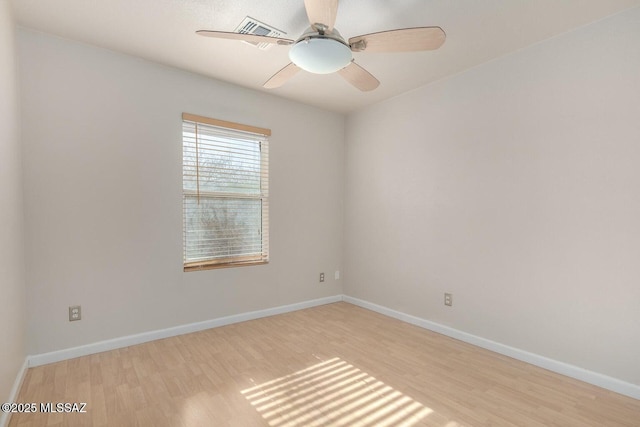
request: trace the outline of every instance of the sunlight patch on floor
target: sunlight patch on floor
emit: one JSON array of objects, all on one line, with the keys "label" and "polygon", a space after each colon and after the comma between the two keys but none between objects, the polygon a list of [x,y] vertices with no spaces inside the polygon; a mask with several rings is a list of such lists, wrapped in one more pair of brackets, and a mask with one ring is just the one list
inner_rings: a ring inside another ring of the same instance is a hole
[{"label": "sunlight patch on floor", "polygon": [[319,426],[366,426],[387,427],[396,426],[411,427],[430,414],[432,410],[337,357],[304,369],[244,390],[242,394],[272,427]]}]

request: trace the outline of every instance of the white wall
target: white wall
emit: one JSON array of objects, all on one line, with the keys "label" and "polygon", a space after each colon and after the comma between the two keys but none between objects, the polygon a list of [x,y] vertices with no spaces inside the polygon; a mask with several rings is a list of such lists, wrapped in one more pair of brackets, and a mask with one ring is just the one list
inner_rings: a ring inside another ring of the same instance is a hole
[{"label": "white wall", "polygon": [[[21,74],[25,183],[27,274],[29,297],[29,354],[38,354],[118,337],[343,293],[340,281],[334,281],[332,271],[341,268],[342,252],[344,117],[339,115],[119,54],[21,29],[18,34]],[[269,265],[186,273],[182,272],[181,113],[186,112],[273,129],[270,147],[270,258]],[[68,305],[82,305],[83,320],[71,323],[67,320]],[[324,270],[329,280],[319,285],[318,274]]]},{"label": "white wall", "polygon": [[[640,8],[636,8],[350,115],[347,120],[345,250],[346,294],[537,354],[640,385],[640,125]],[[443,305],[443,292],[453,292],[454,305],[449,309]]]},{"label": "white wall", "polygon": [[[26,333],[23,228],[22,171],[19,138],[19,117],[16,66],[14,47],[14,30],[10,6],[8,0],[0,0],[0,324],[3,330],[0,342],[0,402],[7,401],[19,371],[25,360],[25,337]],[[2,423],[2,414],[0,414],[0,426]]]}]

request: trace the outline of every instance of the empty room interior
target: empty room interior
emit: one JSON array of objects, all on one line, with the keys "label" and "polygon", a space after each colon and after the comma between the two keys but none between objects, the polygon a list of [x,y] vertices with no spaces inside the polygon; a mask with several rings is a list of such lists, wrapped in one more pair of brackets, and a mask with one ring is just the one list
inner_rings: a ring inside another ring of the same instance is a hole
[{"label": "empty room interior", "polygon": [[0,345],[0,426],[490,426],[640,426],[640,0],[483,1],[459,0],[296,0],[80,1],[0,0],[0,322],[5,330]]}]

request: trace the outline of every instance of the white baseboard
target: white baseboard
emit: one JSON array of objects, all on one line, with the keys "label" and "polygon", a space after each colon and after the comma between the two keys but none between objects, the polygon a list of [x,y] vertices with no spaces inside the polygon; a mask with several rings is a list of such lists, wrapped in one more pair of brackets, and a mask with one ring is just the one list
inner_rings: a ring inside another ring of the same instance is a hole
[{"label": "white baseboard", "polygon": [[342,295],[336,295],[302,302],[234,315],[158,330],[146,332],[98,342],[62,350],[29,356],[28,361],[30,367],[47,364],[78,357],[102,352],[126,347],[151,341],[199,331],[231,324],[285,313],[335,302],[342,301]]},{"label": "white baseboard", "polygon": [[[11,392],[17,394],[28,366],[37,366],[101,352],[208,329],[289,312],[340,301],[344,301],[379,313],[468,343],[576,379],[640,400],[640,386],[598,373],[483,338],[437,323],[356,298],[344,295],[337,295],[318,299],[203,321],[160,330],[152,331],[37,355],[28,356]],[[4,427],[4,416],[0,421],[0,427]]]},{"label": "white baseboard", "polygon": [[598,373],[532,353],[496,342],[418,317],[410,315],[360,299],[344,295],[343,301],[374,311],[379,313],[459,340],[504,355],[591,384],[640,400],[640,386]]},{"label": "white baseboard", "polygon": [[[12,388],[9,395],[7,402],[18,402],[17,398],[26,374],[29,364],[29,360],[27,356],[24,362],[17,375]],[[0,412],[0,427],[7,427],[9,424],[11,413]]]}]

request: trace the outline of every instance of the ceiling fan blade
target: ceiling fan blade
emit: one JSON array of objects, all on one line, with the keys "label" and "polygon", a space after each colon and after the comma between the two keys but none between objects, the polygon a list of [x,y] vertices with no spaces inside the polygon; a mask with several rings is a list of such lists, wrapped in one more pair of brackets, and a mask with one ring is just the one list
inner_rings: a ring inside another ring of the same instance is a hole
[{"label": "ceiling fan blade", "polygon": [[325,26],[327,32],[331,32],[335,24],[338,6],[338,0],[304,0],[305,7],[311,27],[319,31],[321,28],[315,24],[321,24]]},{"label": "ceiling fan blade", "polygon": [[337,72],[343,77],[343,78],[361,91],[370,91],[376,89],[380,83],[376,78],[363,68],[358,65],[353,61],[347,66]]},{"label": "ceiling fan blade", "polygon": [[232,32],[214,31],[204,30],[200,30],[195,33],[202,36],[217,38],[236,40],[255,43],[272,43],[282,45],[288,45],[293,44],[294,41],[289,39],[263,36],[251,34],[244,34]]},{"label": "ceiling fan blade", "polygon": [[404,52],[430,50],[434,50],[439,48],[444,43],[446,36],[443,30],[439,27],[418,27],[393,30],[375,33],[354,37],[349,39],[349,44],[353,52],[367,51],[365,52]]},{"label": "ceiling fan blade", "polygon": [[289,64],[280,70],[271,77],[268,81],[264,83],[263,87],[270,89],[276,88],[281,86],[285,83],[301,69],[293,63],[289,63]]}]

